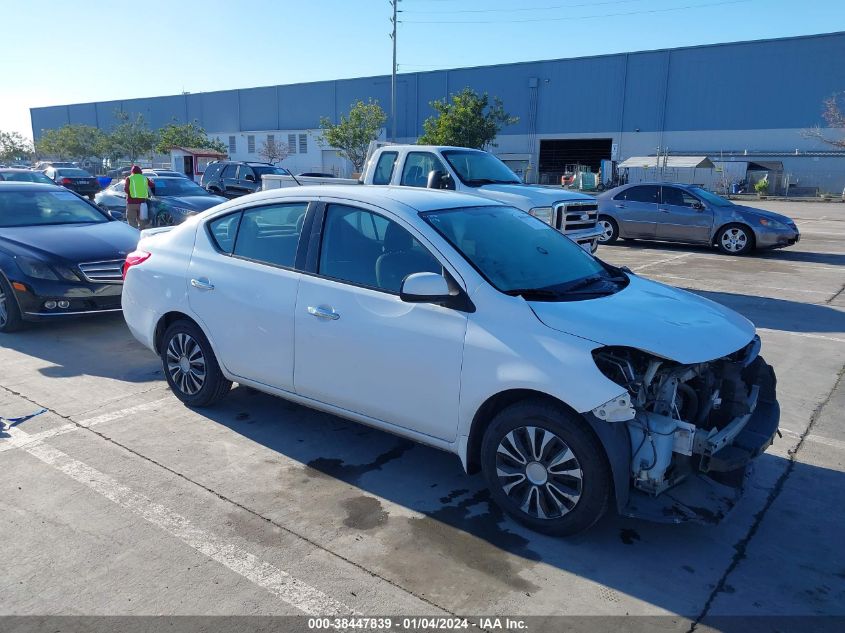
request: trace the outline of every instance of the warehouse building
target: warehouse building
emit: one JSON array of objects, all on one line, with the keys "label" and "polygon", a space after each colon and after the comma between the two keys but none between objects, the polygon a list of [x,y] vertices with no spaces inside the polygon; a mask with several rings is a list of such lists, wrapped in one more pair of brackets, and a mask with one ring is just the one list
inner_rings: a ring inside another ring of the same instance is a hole
[{"label": "warehouse building", "polygon": [[[821,124],[824,98],[845,90],[845,32],[829,34],[597,56],[401,74],[397,77],[397,141],[414,142],[422,130],[422,122],[433,113],[429,104],[468,86],[501,98],[507,111],[520,121],[502,131],[493,150],[529,181],[556,184],[571,165],[585,165],[596,171],[604,160],[622,161],[633,156],[707,156],[716,166],[709,178],[727,174],[739,179],[746,169],[770,175],[775,191],[788,185],[840,192],[845,184],[845,153],[803,134],[805,130]],[[390,102],[390,76],[351,79],[37,108],[30,110],[34,136],[69,123],[93,125],[106,130],[115,124],[114,112],[141,113],[151,127],[194,120],[227,145],[231,158],[257,160],[268,137],[287,144],[290,154],[281,164],[295,172],[317,171],[348,175],[351,167],[320,141],[319,120],[324,115],[336,121],[357,100],[377,99],[387,110]]]}]

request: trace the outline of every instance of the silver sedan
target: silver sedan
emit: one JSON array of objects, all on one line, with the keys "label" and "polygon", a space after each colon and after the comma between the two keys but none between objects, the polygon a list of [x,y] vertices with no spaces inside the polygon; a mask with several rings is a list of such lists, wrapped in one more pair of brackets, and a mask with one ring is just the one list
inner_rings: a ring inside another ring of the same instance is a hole
[{"label": "silver sedan", "polygon": [[598,196],[599,208],[599,225],[604,229],[599,241],[602,245],[612,243],[619,239],[641,239],[714,245],[726,254],[743,255],[755,249],[788,247],[800,241],[800,232],[792,219],[772,212],[736,204],[697,186],[672,183],[636,183],[615,188]]}]

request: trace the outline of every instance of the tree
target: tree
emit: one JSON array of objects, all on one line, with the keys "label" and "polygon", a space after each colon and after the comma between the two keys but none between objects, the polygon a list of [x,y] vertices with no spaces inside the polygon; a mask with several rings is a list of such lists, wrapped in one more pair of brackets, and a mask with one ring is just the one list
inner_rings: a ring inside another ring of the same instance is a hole
[{"label": "tree", "polygon": [[136,115],[134,119],[127,113],[118,110],[114,116],[120,122],[109,135],[107,143],[113,154],[127,157],[132,163],[136,162],[137,158],[145,153],[153,151],[158,138],[156,132],[150,130],[141,114]]},{"label": "tree", "polygon": [[378,138],[387,120],[387,115],[377,102],[371,99],[366,103],[360,100],[352,104],[347,118],[341,116],[339,122],[335,125],[326,117],[321,118],[320,122],[323,143],[338,150],[339,155],[348,159],[352,164],[355,172],[360,173],[363,169],[369,144]]},{"label": "tree", "polygon": [[838,138],[830,138],[823,132],[819,126],[804,131],[804,136],[808,138],[813,138],[838,148],[845,148],[845,92],[835,93],[823,101],[824,110],[822,115],[830,129],[834,131]]},{"label": "tree", "polygon": [[64,158],[80,160],[99,155],[104,136],[102,131],[95,127],[77,124],[69,124],[56,129],[45,130],[37,145],[39,153]]},{"label": "tree", "polygon": [[460,146],[481,149],[495,145],[493,141],[503,127],[517,123],[519,119],[507,114],[500,99],[496,96],[491,104],[487,93],[480,95],[468,86],[458,93],[451,96],[451,104],[445,100],[434,100],[430,105],[438,114],[425,120],[423,125],[424,133],[418,140],[420,144]]},{"label": "tree", "polygon": [[210,149],[220,152],[226,152],[227,148],[219,139],[209,137],[206,131],[197,122],[193,121],[185,124],[170,123],[158,131],[158,140],[155,146],[156,152],[163,154],[169,152],[172,147],[201,148]]},{"label": "tree", "polygon": [[273,139],[267,138],[262,144],[259,149],[259,156],[268,162],[274,164],[283,161],[290,153],[290,147],[285,143],[280,142],[274,138]]},{"label": "tree", "polygon": [[27,159],[32,155],[33,151],[32,142],[18,132],[8,132],[0,131],[0,160],[9,161],[14,161]]}]

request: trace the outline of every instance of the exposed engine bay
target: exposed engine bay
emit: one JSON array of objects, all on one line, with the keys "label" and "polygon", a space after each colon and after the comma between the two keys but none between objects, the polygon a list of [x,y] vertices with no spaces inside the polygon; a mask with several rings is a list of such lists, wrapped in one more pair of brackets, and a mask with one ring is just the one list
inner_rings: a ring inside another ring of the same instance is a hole
[{"label": "exposed engine bay", "polygon": [[734,486],[739,486],[747,464],[770,445],[777,426],[777,416],[768,411],[755,414],[761,404],[776,406],[774,372],[759,355],[760,341],[756,336],[748,345],[728,356],[702,363],[683,365],[633,348],[621,347],[605,347],[594,350],[593,355],[598,367],[606,377],[625,388],[628,394],[592,411],[599,419],[626,424],[631,442],[631,475],[634,487],[651,495],[657,495],[694,473],[705,473],[715,480]]}]

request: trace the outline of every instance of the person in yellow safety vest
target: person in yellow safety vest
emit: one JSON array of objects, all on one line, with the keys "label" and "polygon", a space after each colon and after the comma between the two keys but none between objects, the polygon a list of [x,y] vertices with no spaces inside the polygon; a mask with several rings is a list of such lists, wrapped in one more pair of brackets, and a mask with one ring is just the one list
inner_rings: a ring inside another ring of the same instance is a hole
[{"label": "person in yellow safety vest", "polygon": [[[150,197],[155,191],[153,182],[143,174],[141,169],[138,165],[133,165],[130,175],[124,180],[124,191],[127,195],[126,210],[126,216],[128,224],[136,228],[143,229],[149,227],[152,211],[150,204]],[[148,204],[148,216],[146,220],[142,219],[140,212],[142,203]]]}]

